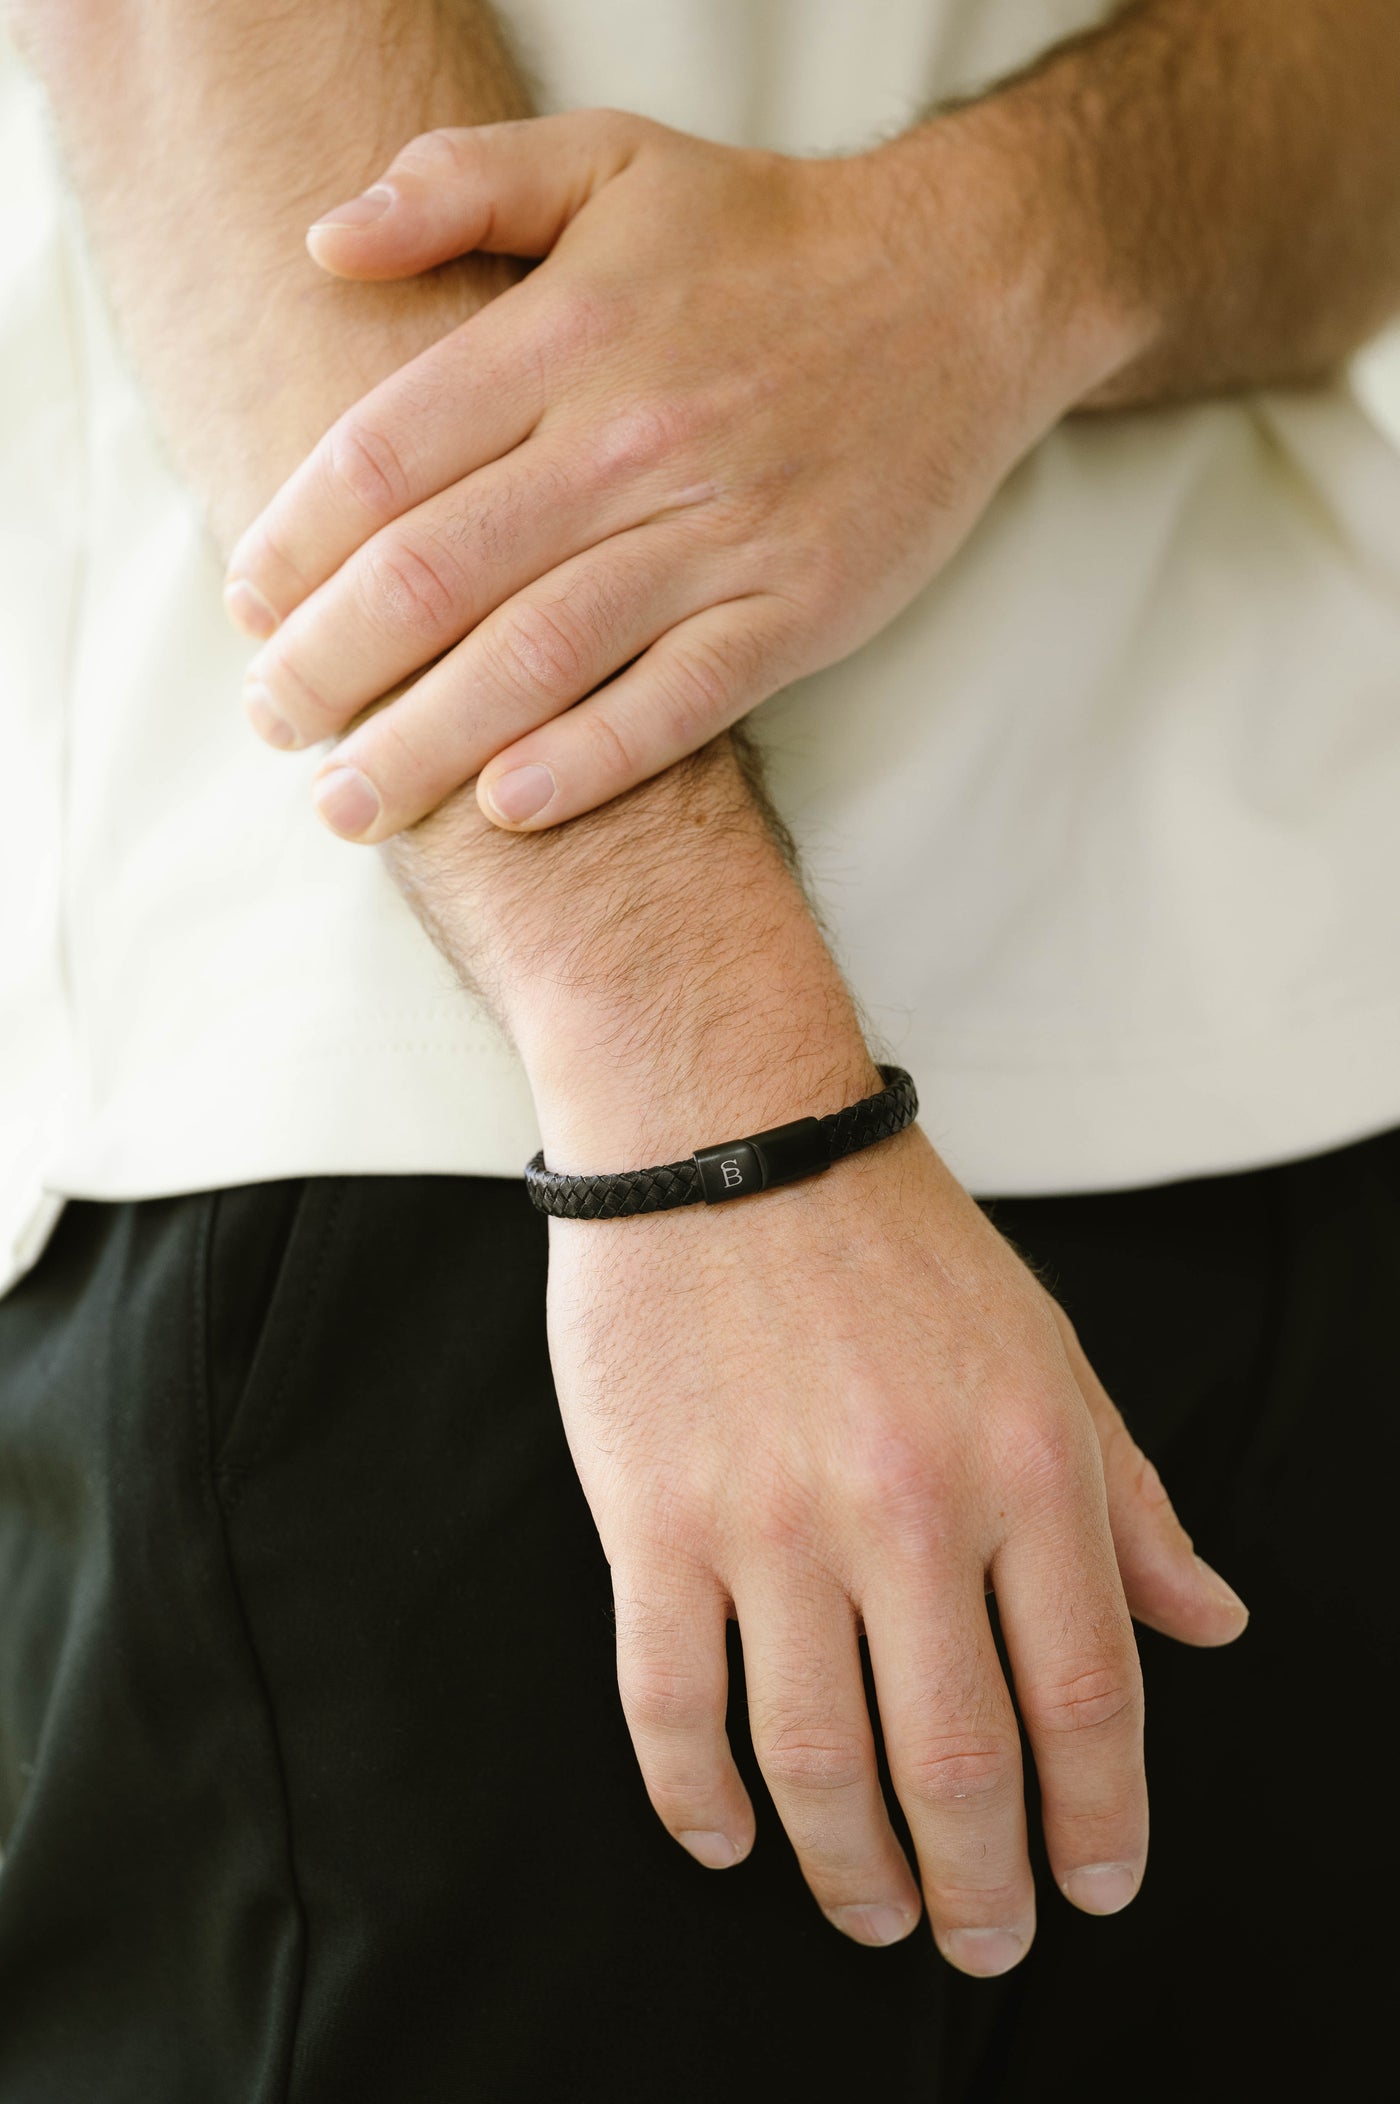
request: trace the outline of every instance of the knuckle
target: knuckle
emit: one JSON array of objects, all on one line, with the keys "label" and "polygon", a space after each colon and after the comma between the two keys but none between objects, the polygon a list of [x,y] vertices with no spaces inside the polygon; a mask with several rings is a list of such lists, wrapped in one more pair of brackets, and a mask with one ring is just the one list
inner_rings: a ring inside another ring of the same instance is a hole
[{"label": "knuckle", "polygon": [[868,1774],[867,1748],[851,1735],[801,1724],[789,1724],[756,1737],[756,1748],[760,1764],[771,1785],[796,1792],[838,1796],[862,1785]]},{"label": "knuckle", "polygon": [[474,143],[471,131],[463,128],[436,127],[416,136],[405,145],[395,160],[395,170],[439,180],[464,175],[474,164]]},{"label": "knuckle", "polygon": [[666,1601],[658,1607],[656,1596],[663,1584],[649,1580],[645,1590],[634,1583],[623,1589],[614,1570],[614,1614],[620,1641],[658,1649],[682,1642],[685,1629],[669,1598],[678,1580],[700,1589],[708,1583],[709,1559],[716,1521],[716,1500],[703,1480],[657,1481],[649,1485],[648,1508],[631,1549],[641,1548],[665,1574]]},{"label": "knuckle", "polygon": [[619,1661],[619,1683],[624,1709],[634,1729],[649,1737],[667,1737],[696,1730],[705,1723],[710,1713],[702,1688],[682,1667],[655,1660],[644,1663]]},{"label": "knuckle", "polygon": [[308,595],[315,582],[289,550],[282,536],[280,506],[274,505],[266,523],[258,528],[256,542],[242,563],[242,575],[269,596],[274,604],[285,604],[289,596],[297,604]]},{"label": "knuckle", "polygon": [[922,1558],[937,1554],[946,1540],[949,1485],[945,1465],[924,1441],[916,1440],[900,1429],[869,1432],[850,1460],[844,1475],[853,1507],[867,1530],[896,1550]]},{"label": "knuckle", "polygon": [[946,1929],[987,1927],[1023,1923],[1030,1927],[1034,1921],[1035,1906],[1033,1889],[1016,1880],[990,1879],[986,1884],[973,1882],[964,1869],[962,1876],[949,1877],[941,1873],[930,1882],[939,1918]]},{"label": "knuckle", "polygon": [[1083,1443],[1076,1428],[1062,1411],[1031,1402],[1014,1411],[1004,1435],[1003,1462],[1020,1501],[1036,1504],[1064,1498],[1077,1480],[1083,1460]]},{"label": "knuckle", "polygon": [[410,503],[410,483],[405,463],[392,440],[365,417],[351,413],[341,418],[328,434],[327,459],[331,477],[365,511],[383,522],[396,516]]},{"label": "knuckle", "polygon": [[743,692],[742,649],[707,638],[690,640],[678,646],[657,681],[657,703],[673,742],[688,748],[709,739],[719,723],[734,713],[737,698]]},{"label": "knuckle", "polygon": [[640,139],[656,128],[653,121],[633,112],[607,105],[588,107],[574,114],[579,125],[594,133],[601,142],[625,145]]},{"label": "knuckle", "polygon": [[1106,1730],[1116,1724],[1132,1722],[1141,1709],[1140,1677],[1117,1663],[1093,1662],[1050,1683],[1030,1689],[1022,1699],[1028,1717],[1041,1731],[1063,1733]]},{"label": "knuckle", "polygon": [[[801,547],[801,571],[789,580],[793,585],[803,617],[809,620],[819,612],[829,614],[831,609],[848,606],[862,582],[857,566],[848,552],[831,541],[820,543],[808,541]],[[783,492],[769,498],[766,510],[767,521],[780,512]],[[774,571],[778,570],[780,557],[773,564]]]},{"label": "knuckle", "polygon": [[556,371],[574,367],[586,361],[596,349],[614,333],[613,324],[617,314],[618,300],[600,287],[574,283],[562,292],[556,292],[548,309],[548,323],[540,345],[548,367]]},{"label": "knuckle", "polygon": [[925,1810],[956,1809],[985,1802],[1005,1792],[1016,1766],[1010,1742],[975,1734],[949,1738],[924,1745],[903,1764],[899,1794]]},{"label": "knuckle", "polygon": [[377,629],[397,638],[405,634],[437,642],[448,629],[464,594],[464,580],[458,561],[442,546],[402,533],[370,546],[361,573],[363,605]]},{"label": "knuckle", "polygon": [[1136,1444],[1124,1428],[1123,1436],[1126,1444],[1124,1462],[1134,1495],[1146,1506],[1153,1509],[1171,1509],[1170,1498],[1157,1467]]},{"label": "knuckle", "polygon": [[1075,1325],[1059,1301],[1047,1292],[1047,1307],[1050,1318],[1054,1323],[1067,1349],[1082,1351],[1083,1348]]},{"label": "knuckle", "polygon": [[266,674],[266,680],[282,711],[301,732],[317,737],[340,727],[350,712],[343,703],[330,700],[308,681],[297,664],[295,655],[284,647]]},{"label": "knuckle", "polygon": [[354,752],[350,756],[375,780],[386,799],[392,796],[417,803],[426,797],[438,802],[444,793],[439,776],[439,767],[430,748],[422,742],[420,728],[410,720],[406,729],[399,712],[391,708],[378,711],[356,734]]},{"label": "knuckle", "polygon": [[736,1533],[770,1568],[792,1570],[795,1566],[811,1567],[817,1550],[819,1494],[798,1472],[785,1468],[777,1457],[756,1457],[755,1481],[735,1487]]},{"label": "knuckle", "polygon": [[572,623],[557,610],[532,601],[521,602],[490,635],[491,672],[510,688],[571,701],[588,686],[588,654],[585,642]]},{"label": "knuckle", "polygon": [[1101,1421],[1098,1433],[1105,1475],[1113,1489],[1152,1510],[1172,1512],[1170,1498],[1157,1467],[1137,1444],[1120,1413],[1114,1410],[1106,1423]]},{"label": "knuckle", "polygon": [[658,399],[633,401],[604,421],[592,443],[592,470],[600,484],[626,478],[667,463],[694,433],[695,417],[681,400]]},{"label": "knuckle", "polygon": [[709,1825],[709,1819],[701,1808],[713,1805],[722,1780],[714,1770],[687,1766],[674,1773],[650,1773],[644,1778],[648,1795],[655,1811],[669,1832],[678,1835],[698,1825]]}]

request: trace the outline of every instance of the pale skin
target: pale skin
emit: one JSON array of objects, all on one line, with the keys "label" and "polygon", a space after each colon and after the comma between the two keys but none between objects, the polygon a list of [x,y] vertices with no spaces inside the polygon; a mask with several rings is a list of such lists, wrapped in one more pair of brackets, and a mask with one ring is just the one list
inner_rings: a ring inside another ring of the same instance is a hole
[{"label": "pale skin", "polygon": [[[550,1334],[564,1425],[615,1576],[621,1692],[648,1789],[664,1822],[699,1860],[722,1868],[752,1844],[752,1814],[724,1742],[724,1619],[739,1617],[759,1761],[819,1905],[843,1932],[876,1944],[911,1932],[923,1907],[949,1961],[974,1974],[1005,1971],[1030,1945],[1035,1909],[1012,1698],[992,1650],[984,1589],[993,1584],[1040,1780],[1051,1865],[1074,1904],[1111,1913],[1136,1892],[1147,1854],[1140,1683],[1129,1612],[1187,1643],[1228,1643],[1244,1625],[1241,1604],[1197,1559],[1060,1310],[912,1131],[812,1183],[723,1211],[551,1229]],[[333,283],[303,257],[307,220],[381,171],[401,140],[429,126],[520,117],[524,105],[484,18],[467,9],[450,30],[426,7],[201,6],[190,0],[37,0],[19,12],[52,96],[123,327],[186,470],[230,547],[339,415],[394,370],[466,325],[489,339],[555,264],[468,319],[509,278],[477,261],[404,288]],[[622,1167],[855,1098],[875,1079],[850,1000],[725,738],[601,809],[527,838],[498,829],[464,790],[392,850],[396,872],[437,937],[509,1027],[529,1073],[550,1161],[574,1169]],[[1236,330],[1213,282],[1129,286],[1085,172],[1110,153],[1083,112],[1095,99],[1072,74],[1048,125],[1039,103],[1020,123],[998,108],[938,163],[967,233],[941,261],[989,340],[961,348],[919,289],[904,344],[925,327],[961,444],[937,485],[947,551],[1011,461],[1064,408],[1323,364],[1385,309],[1395,278],[1335,292],[1336,340],[1314,341],[1317,286],[1306,276],[1261,343]],[[870,1642],[895,1786],[915,1836],[916,1867],[896,1847],[876,1782],[856,1644],[861,1622]],[[861,617],[876,626],[916,586],[927,532],[903,508],[904,552],[888,605],[874,564]],[[1258,205],[1231,229],[1229,284],[1240,252],[1274,283],[1284,245]],[[861,201],[862,238],[893,281],[907,255]],[[529,547],[531,494],[501,492],[502,544]],[[1300,178],[1349,229],[1359,166],[1330,194],[1305,165]],[[1042,356],[1008,386],[1016,346],[990,340],[1006,316]],[[474,620],[540,579],[499,569]],[[652,436],[617,479],[669,481]],[[1277,144],[1263,125],[1253,193],[1278,189]],[[497,336],[504,393],[538,347]],[[400,610],[416,640],[387,686],[444,646]],[[1279,98],[1288,104],[1299,54],[1273,38]],[[1335,152],[1331,112],[1301,139],[1319,165]],[[1368,46],[1344,82],[1363,103],[1378,68]],[[716,509],[703,498],[694,561],[702,569]],[[590,385],[625,356],[620,323]],[[571,443],[601,445],[575,401]],[[801,431],[782,430],[772,453],[801,458]],[[432,674],[373,723],[417,707]],[[1023,231],[1015,266],[999,244],[1008,223]],[[1077,149],[1054,182],[1064,120]],[[1027,190],[1056,208],[1024,219]],[[139,37],[141,65],[111,63]],[[397,64],[381,64],[389,15]],[[334,573],[334,533],[316,559]]]}]

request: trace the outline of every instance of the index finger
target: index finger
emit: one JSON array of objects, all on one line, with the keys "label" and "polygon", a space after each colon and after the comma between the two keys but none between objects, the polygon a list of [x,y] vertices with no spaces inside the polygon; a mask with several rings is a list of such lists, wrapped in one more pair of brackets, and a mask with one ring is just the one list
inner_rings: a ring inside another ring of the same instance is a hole
[{"label": "index finger", "polygon": [[338,418],[238,542],[228,564],[225,605],[236,625],[263,640],[364,542],[399,515],[513,449],[532,432],[545,406],[540,360],[522,354],[531,318],[525,284],[509,291],[379,384]]}]

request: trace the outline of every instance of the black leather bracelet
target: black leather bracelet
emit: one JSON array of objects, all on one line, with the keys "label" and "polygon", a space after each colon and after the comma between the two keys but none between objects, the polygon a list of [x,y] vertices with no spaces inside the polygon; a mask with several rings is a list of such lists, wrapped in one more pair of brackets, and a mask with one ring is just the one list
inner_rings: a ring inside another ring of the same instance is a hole
[{"label": "black leather bracelet", "polygon": [[904,1130],[918,1115],[917,1093],[910,1075],[898,1067],[880,1066],[884,1089],[838,1112],[818,1118],[808,1117],[722,1145],[699,1148],[689,1159],[642,1170],[571,1176],[546,1169],[541,1151],[525,1167],[525,1181],[532,1203],[545,1214],[568,1219],[605,1220],[661,1211],[702,1201],[714,1204],[823,1172],[834,1162]]}]

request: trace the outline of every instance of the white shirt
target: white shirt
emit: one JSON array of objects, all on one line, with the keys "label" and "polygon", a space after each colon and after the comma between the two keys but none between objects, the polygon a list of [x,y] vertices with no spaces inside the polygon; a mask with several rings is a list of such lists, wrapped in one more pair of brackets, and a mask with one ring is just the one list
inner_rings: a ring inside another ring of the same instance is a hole
[{"label": "white shirt", "polygon": [[[927,1131],[979,1194],[1094,1190],[1250,1166],[1338,1145],[1400,1118],[1400,451],[1348,385],[1064,425],[1016,472],[947,573],[858,655],[776,698],[757,713],[778,801],[802,843],[846,967],[886,1051],[915,1072]],[[32,1262],[64,1196],[140,1197],[278,1176],[361,1171],[516,1174],[538,1141],[525,1077],[494,1027],[460,991],[371,852],[337,843],[312,818],[305,790],[317,757],[271,755],[247,731],[237,702],[247,648],[222,619],[219,566],[119,354],[48,152],[34,90],[0,48],[0,715],[7,791],[0,826],[0,1283]],[[507,11],[548,107],[608,101],[714,136],[799,150],[855,146],[1100,12],[1050,0],[724,0],[517,0]]]}]

